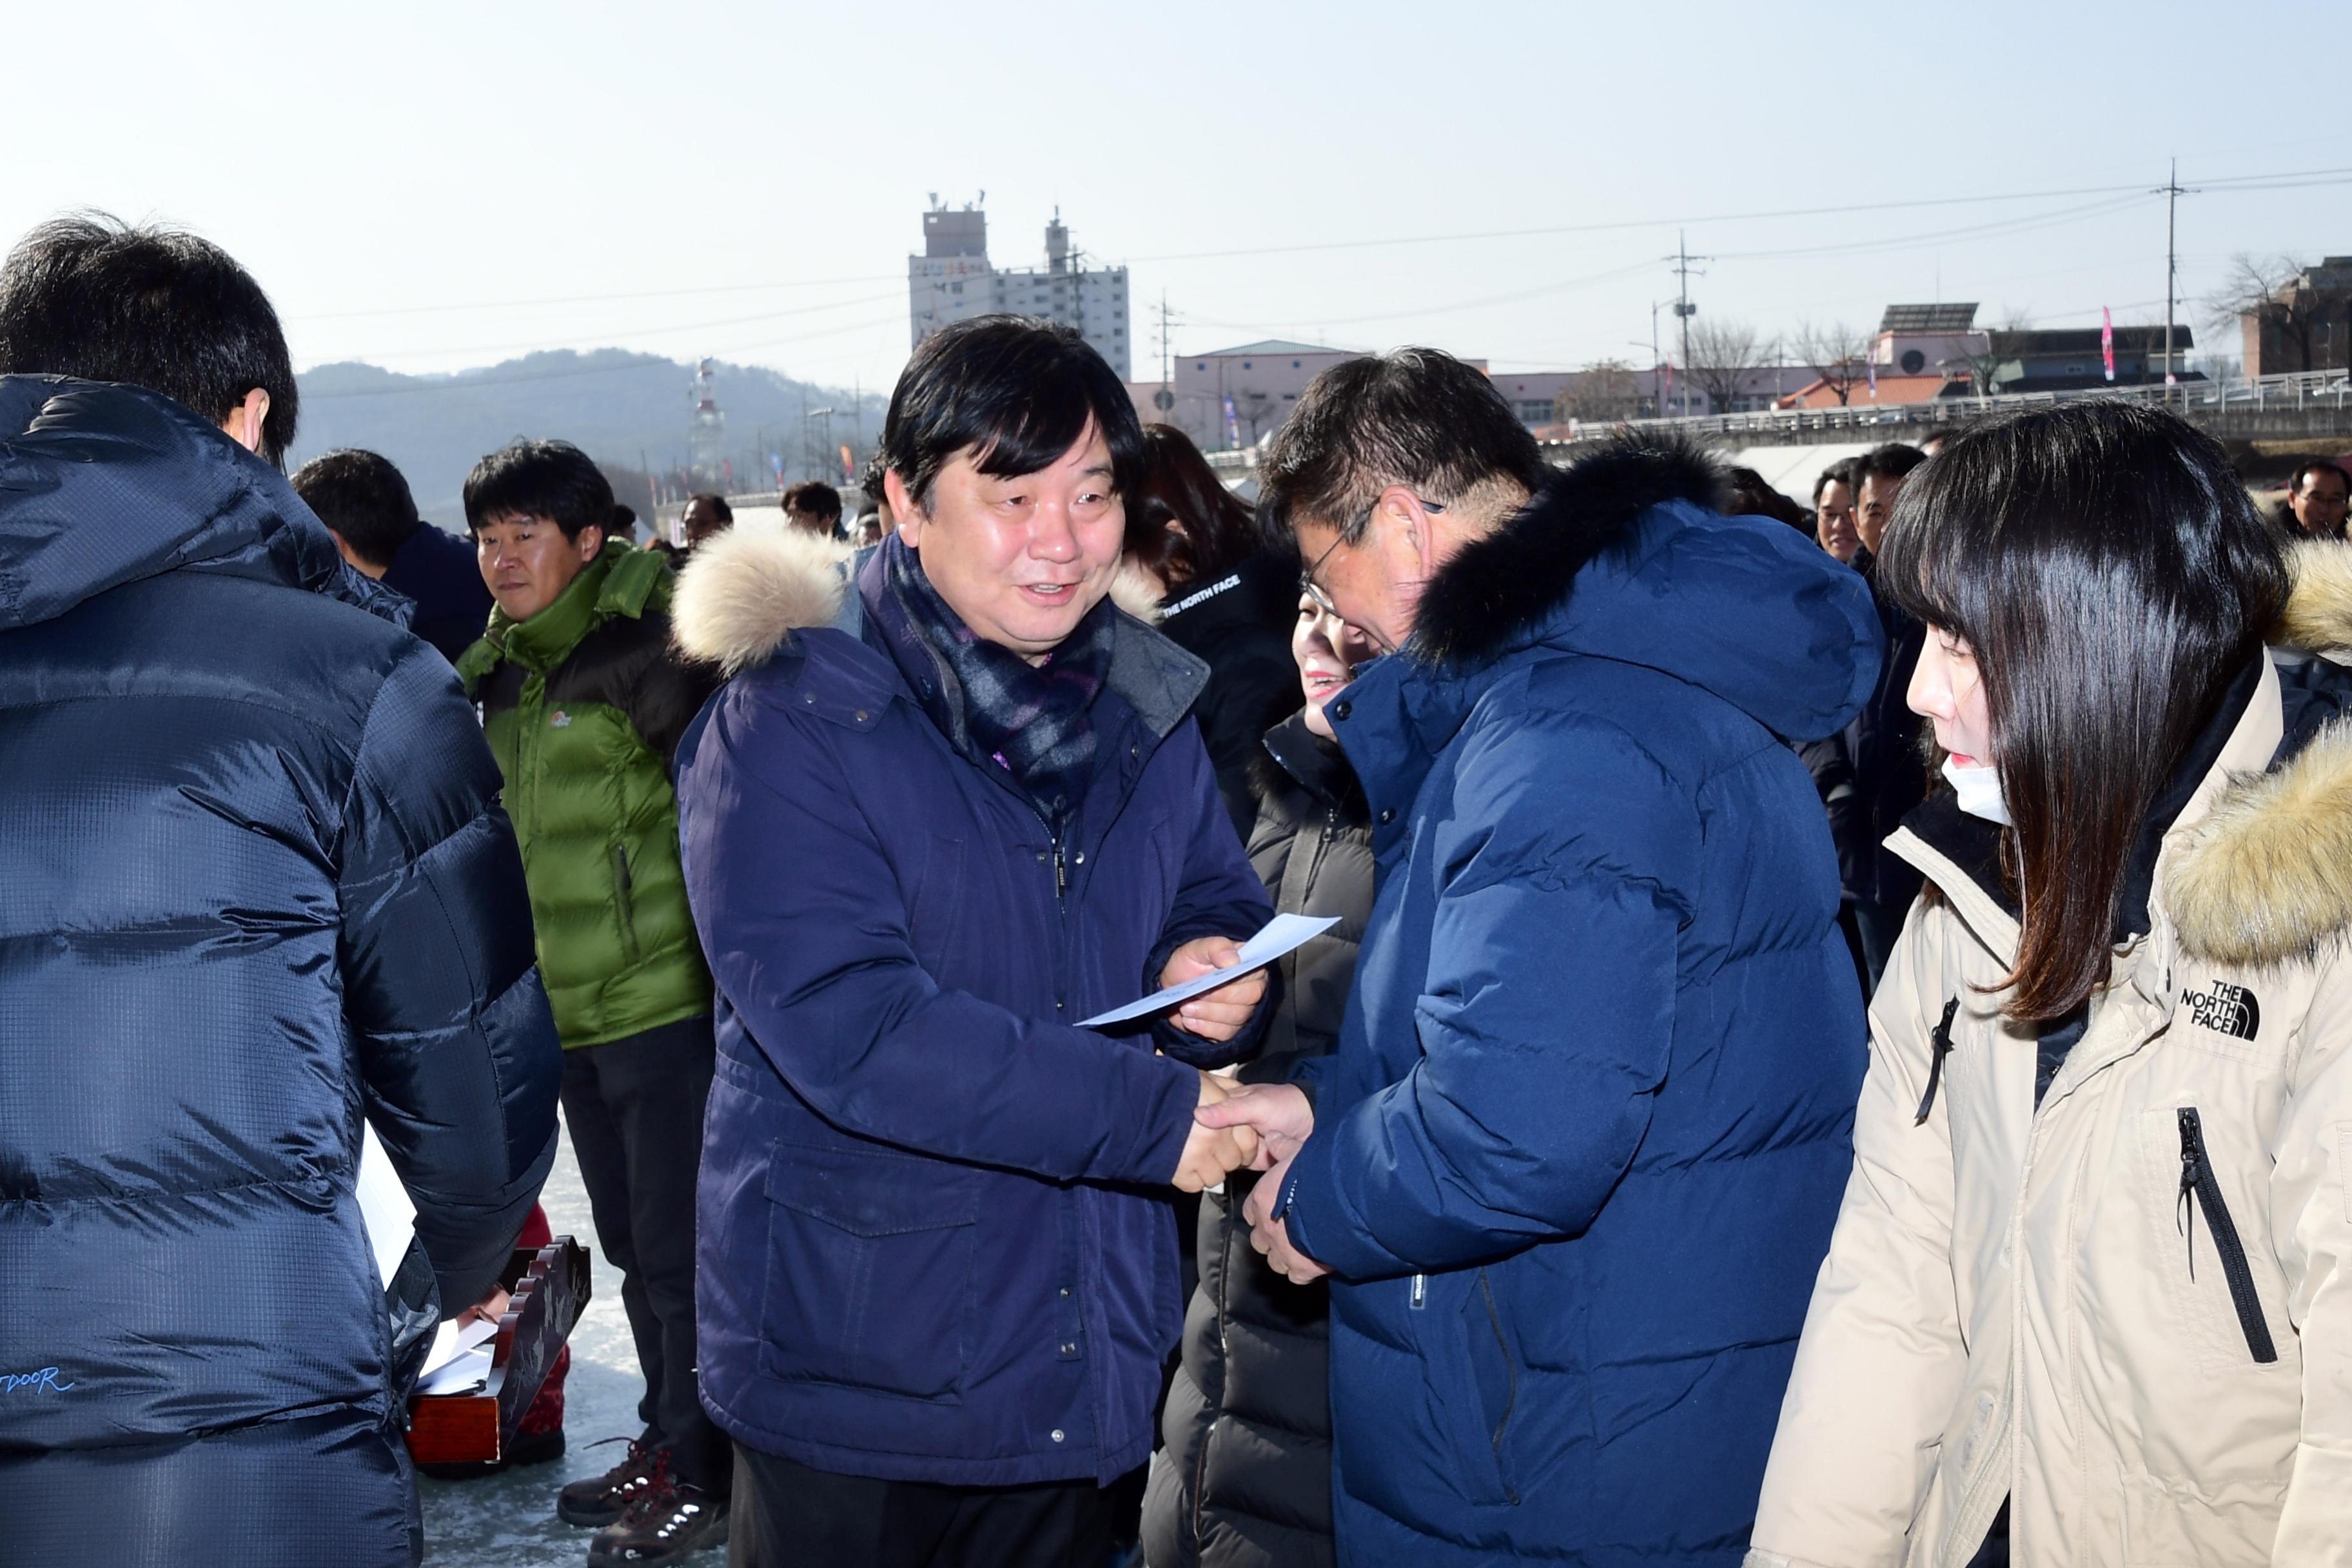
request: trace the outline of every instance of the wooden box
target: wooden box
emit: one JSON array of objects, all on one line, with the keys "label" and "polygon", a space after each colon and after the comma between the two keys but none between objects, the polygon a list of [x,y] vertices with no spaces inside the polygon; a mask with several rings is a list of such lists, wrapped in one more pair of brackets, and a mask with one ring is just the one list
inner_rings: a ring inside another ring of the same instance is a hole
[{"label": "wooden box", "polygon": [[501,1458],[592,1295],[588,1253],[570,1236],[560,1236],[536,1250],[516,1250],[499,1281],[512,1297],[491,1342],[492,1367],[484,1387],[469,1394],[416,1395],[411,1399],[407,1444],[418,1463],[494,1462]]}]

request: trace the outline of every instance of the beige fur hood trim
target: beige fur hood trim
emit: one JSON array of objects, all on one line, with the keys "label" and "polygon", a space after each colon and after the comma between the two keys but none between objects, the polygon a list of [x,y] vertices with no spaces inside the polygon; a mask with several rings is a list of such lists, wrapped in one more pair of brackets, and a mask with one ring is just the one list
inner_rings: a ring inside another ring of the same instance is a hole
[{"label": "beige fur hood trim", "polygon": [[2275,771],[2236,778],[2175,849],[2165,880],[2165,901],[2185,950],[2198,957],[2233,966],[2262,967],[2307,959],[2352,923],[2352,722],[2338,722],[2321,731],[2303,751]]},{"label": "beige fur hood trim", "polygon": [[2336,541],[2305,540],[2292,545],[2288,558],[2294,586],[2280,626],[2271,639],[2276,644],[2308,650],[2352,648],[2352,544]]},{"label": "beige fur hood trim", "polygon": [[675,641],[688,656],[718,665],[730,677],[770,661],[794,630],[832,625],[838,616],[849,582],[845,567],[853,553],[847,546],[792,529],[754,531],[737,527],[705,541],[680,573],[671,608]]},{"label": "beige fur hood trim", "polygon": [[1123,563],[1113,581],[1108,594],[1117,608],[1147,626],[1157,626],[1162,617],[1160,596],[1150,579],[1136,567]]}]

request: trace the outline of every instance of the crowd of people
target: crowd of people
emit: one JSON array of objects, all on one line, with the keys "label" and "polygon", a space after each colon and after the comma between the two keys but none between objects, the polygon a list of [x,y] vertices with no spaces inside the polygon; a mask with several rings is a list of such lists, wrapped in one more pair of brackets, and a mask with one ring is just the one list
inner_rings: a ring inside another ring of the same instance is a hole
[{"label": "crowd of people", "polygon": [[[425,1553],[404,1411],[437,1321],[500,1314],[509,1250],[541,1240],[560,1111],[634,1339],[644,1395],[606,1469],[548,1489],[592,1563],[969,1568],[1577,1563],[1657,1567],[2352,1563],[2352,580],[2342,468],[2306,461],[2268,516],[2212,440],[2161,409],[2095,400],[2007,416],[1826,468],[1806,508],[1693,445],[1623,431],[1556,468],[1479,368],[1425,348],[1349,360],[1318,375],[1261,455],[1249,506],[1070,329],[1003,315],[952,325],[915,348],[856,508],[812,481],[761,529],[704,493],[658,538],[559,432],[485,455],[463,487],[464,538],[425,522],[392,461],[341,449],[283,473],[299,394],[270,302],[232,258],[185,234],[75,218],[40,227],[0,263],[0,1494],[11,1562],[392,1567]],[[415,1204],[414,1242],[380,1266],[356,1190],[373,1141]],[[499,1465],[541,1464],[567,1451],[559,1361]],[[1328,922],[1268,965],[1241,951],[1277,914]],[[1192,982],[1191,994],[1125,1023],[1100,1016]]]}]

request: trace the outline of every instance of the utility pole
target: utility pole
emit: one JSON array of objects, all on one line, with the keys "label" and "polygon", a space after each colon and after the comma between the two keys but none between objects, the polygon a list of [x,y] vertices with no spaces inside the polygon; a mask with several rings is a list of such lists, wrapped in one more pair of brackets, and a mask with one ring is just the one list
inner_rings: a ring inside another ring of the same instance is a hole
[{"label": "utility pole", "polygon": [[1689,277],[1696,271],[1705,277],[1704,271],[1691,267],[1693,260],[1713,259],[1706,257],[1694,258],[1687,253],[1685,235],[1678,230],[1678,249],[1675,256],[1667,258],[1679,279],[1678,300],[1674,308],[1675,314],[1680,319],[1683,359],[1682,408],[1685,418],[1689,414],[1689,386],[1690,357],[1688,335],[1688,321],[1697,309],[1689,302],[1687,286]]},{"label": "utility pole", "polygon": [[1662,397],[1658,374],[1661,363],[1658,335],[1658,319],[1659,302],[1653,302],[1651,307],[1652,325],[1651,345],[1653,356],[1652,377],[1652,399],[1654,417],[1664,417],[1665,412]]},{"label": "utility pole", "polygon": [[1166,292],[1164,288],[1159,311],[1160,319],[1160,340],[1163,389],[1172,385],[1171,354],[1171,318]]},{"label": "utility pole", "polygon": [[2176,384],[2174,351],[2175,334],[2175,301],[2177,277],[2176,216],[2178,196],[2199,193],[2178,186],[2176,156],[2170,162],[2167,185],[2151,194],[2165,194],[2168,198],[2167,279],[2164,350],[2164,372],[2165,401],[2170,403],[2170,387]]}]

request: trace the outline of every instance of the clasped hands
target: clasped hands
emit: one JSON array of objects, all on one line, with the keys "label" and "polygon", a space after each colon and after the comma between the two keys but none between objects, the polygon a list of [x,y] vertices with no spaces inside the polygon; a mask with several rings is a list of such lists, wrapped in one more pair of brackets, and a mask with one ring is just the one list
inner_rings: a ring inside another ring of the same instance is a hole
[{"label": "clasped hands", "polygon": [[[1254,1189],[1244,1213],[1253,1226],[1253,1245],[1276,1270],[1302,1284],[1328,1271],[1289,1246],[1285,1222],[1268,1217],[1293,1158],[1313,1128],[1312,1108],[1303,1092],[1291,1085],[1243,1085],[1204,1071],[1199,1073],[1199,1101],[1172,1184],[1192,1194],[1221,1183],[1230,1172],[1246,1167],[1268,1173]],[[1260,968],[1193,998],[1176,1008],[1172,1020],[1188,1033],[1211,1041],[1229,1040],[1248,1023],[1265,996],[1266,973]],[[1202,938],[1178,947],[1163,969],[1160,984],[1172,986],[1239,962],[1239,944],[1231,938]]]},{"label": "clasped hands", "polygon": [[1254,1185],[1243,1212],[1252,1229],[1252,1244],[1276,1271],[1302,1285],[1329,1272],[1290,1243],[1286,1220],[1271,1215],[1288,1176],[1291,1163],[1313,1130],[1313,1108],[1302,1090],[1291,1084],[1234,1084],[1203,1073],[1202,1096],[1177,1184],[1190,1191],[1185,1179],[1193,1173],[1196,1150],[1204,1166],[1225,1161],[1212,1181],[1244,1165],[1265,1173]]}]

